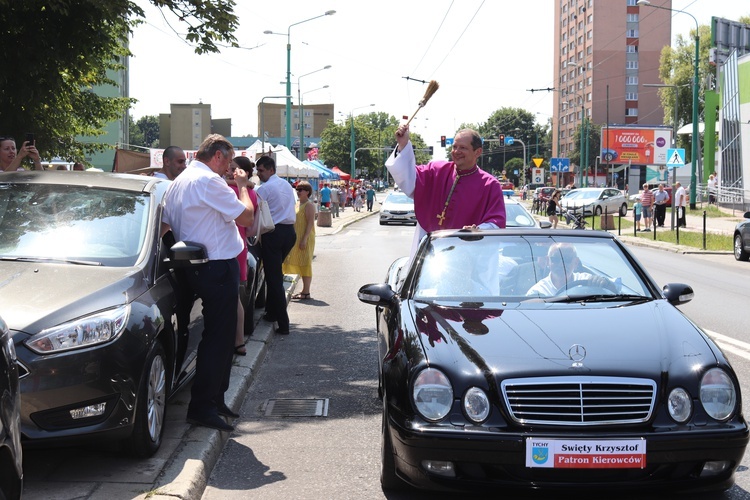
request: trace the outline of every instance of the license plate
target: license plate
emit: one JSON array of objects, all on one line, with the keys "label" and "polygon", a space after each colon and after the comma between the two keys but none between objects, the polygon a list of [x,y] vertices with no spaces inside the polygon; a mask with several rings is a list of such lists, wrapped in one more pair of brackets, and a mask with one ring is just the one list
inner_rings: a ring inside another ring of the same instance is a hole
[{"label": "license plate", "polygon": [[572,468],[576,469],[611,468],[642,469],[646,466],[646,439],[612,440],[579,440],[526,438],[526,468]]}]

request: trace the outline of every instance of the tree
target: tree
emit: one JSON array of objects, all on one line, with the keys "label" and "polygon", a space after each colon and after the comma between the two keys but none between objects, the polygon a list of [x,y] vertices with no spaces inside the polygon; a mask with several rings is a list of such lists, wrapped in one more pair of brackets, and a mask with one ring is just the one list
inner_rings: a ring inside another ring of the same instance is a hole
[{"label": "tree", "polygon": [[[592,175],[597,165],[597,156],[599,156],[599,152],[601,140],[601,126],[593,123],[587,119],[585,123],[586,124],[587,136],[584,141],[584,146],[588,154],[585,155],[588,172]],[[570,155],[570,164],[581,165],[581,144],[582,126],[580,125],[576,128],[575,135],[575,149]]]},{"label": "tree", "polygon": [[151,148],[159,147],[159,136],[160,128],[158,115],[147,115],[142,117],[136,122],[136,126],[143,137],[143,146]]},{"label": "tree", "polygon": [[[78,137],[102,135],[105,124],[122,118],[133,100],[128,98],[104,97],[93,91],[96,86],[116,84],[108,73],[122,68],[122,62],[129,52],[125,43],[133,25],[144,16],[143,10],[131,0],[82,0],[76,3],[65,0],[29,0],[8,2],[0,0],[0,46],[4,47],[4,70],[0,74],[0,133],[20,139],[27,132],[35,132],[37,145],[44,157],[60,156],[69,159],[79,159],[87,154],[105,149],[108,145],[82,142]],[[173,12],[184,25],[187,40],[194,44],[196,53],[217,52],[219,42],[237,45],[233,33],[239,23],[232,10],[233,0],[149,0],[156,6]]]},{"label": "tree", "polygon": [[528,163],[531,154],[530,145],[536,142],[535,133],[535,115],[528,111],[520,108],[512,108],[504,107],[492,113],[486,122],[476,129],[485,140],[491,139],[496,142],[486,142],[483,150],[487,160],[481,167],[485,170],[499,176],[504,169],[508,172],[507,161],[518,157],[523,165],[523,144],[502,145],[497,142],[499,134],[519,139],[526,145],[526,162]]},{"label": "tree", "polygon": [[[354,127],[356,147],[356,167],[358,177],[373,178],[382,176],[385,160],[390,153],[389,148],[393,147],[395,131],[399,123],[395,117],[379,112],[356,116],[353,120],[349,118],[340,125],[331,120],[321,134],[321,141],[319,156],[328,166],[337,166],[343,170],[349,172],[351,167],[351,128]],[[430,155],[421,149],[427,149],[424,141],[419,134],[411,133],[411,138],[418,164],[429,162]]]},{"label": "tree", "polygon": [[[678,85],[678,89],[667,87],[659,89],[660,100],[665,114],[664,123],[674,126],[675,92],[678,92],[678,122],[675,128],[679,129],[682,124],[692,123],[693,107],[692,89],[694,76],[695,48],[694,40],[695,30],[688,39],[681,34],[677,36],[675,47],[666,46],[662,49],[660,61],[659,76],[664,83],[670,85]],[[699,86],[705,86],[709,76],[714,72],[709,63],[709,57],[711,33],[709,26],[699,26],[700,41],[699,68]],[[691,136],[678,136],[678,146],[690,150],[689,142]],[[700,121],[703,113],[704,102],[699,101],[699,109],[698,116]],[[699,89],[699,94],[706,89]],[[689,157],[685,160],[693,161]]]}]

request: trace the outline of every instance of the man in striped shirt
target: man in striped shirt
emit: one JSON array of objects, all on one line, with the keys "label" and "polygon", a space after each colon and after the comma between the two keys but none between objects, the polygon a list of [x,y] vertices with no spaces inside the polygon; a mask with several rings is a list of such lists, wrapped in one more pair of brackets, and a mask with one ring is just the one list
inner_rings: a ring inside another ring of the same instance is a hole
[{"label": "man in striped shirt", "polygon": [[644,223],[644,228],[641,232],[650,232],[652,224],[652,213],[654,198],[653,192],[649,188],[648,184],[643,184],[643,191],[641,197],[642,211],[642,215]]}]

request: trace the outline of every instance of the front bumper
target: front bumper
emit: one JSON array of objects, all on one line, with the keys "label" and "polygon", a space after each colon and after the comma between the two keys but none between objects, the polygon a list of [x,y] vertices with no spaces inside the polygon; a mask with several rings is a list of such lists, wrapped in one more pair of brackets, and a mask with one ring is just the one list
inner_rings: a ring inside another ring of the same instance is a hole
[{"label": "front bumper", "polygon": [[[499,487],[523,490],[549,489],[553,490],[578,489],[631,491],[642,490],[722,490],[731,487],[734,481],[734,472],[741,461],[748,443],[748,430],[744,422],[728,424],[720,431],[703,431],[699,430],[672,432],[655,435],[630,433],[588,435],[579,432],[574,435],[561,432],[551,432],[527,434],[514,432],[424,431],[408,429],[390,419],[390,428],[397,473],[403,480],[419,488],[434,490],[457,490],[495,488]],[[647,442],[646,466],[642,469],[571,469],[531,468],[525,465],[525,441],[527,437],[544,438],[611,439],[634,439],[645,438]],[[423,465],[424,461],[453,462],[456,477],[448,477],[427,472]],[[727,461],[730,465],[721,472],[711,475],[700,475],[707,461]]]}]

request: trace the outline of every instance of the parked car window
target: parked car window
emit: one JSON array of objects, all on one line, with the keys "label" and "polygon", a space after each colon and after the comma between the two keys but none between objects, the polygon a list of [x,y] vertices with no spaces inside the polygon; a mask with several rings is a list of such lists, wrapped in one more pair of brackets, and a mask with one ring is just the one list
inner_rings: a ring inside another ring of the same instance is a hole
[{"label": "parked car window", "polygon": [[0,190],[0,258],[32,258],[77,261],[112,266],[133,266],[137,261],[143,246],[148,226],[150,199],[147,194],[134,195],[133,193],[107,189],[24,183],[3,186]]}]

